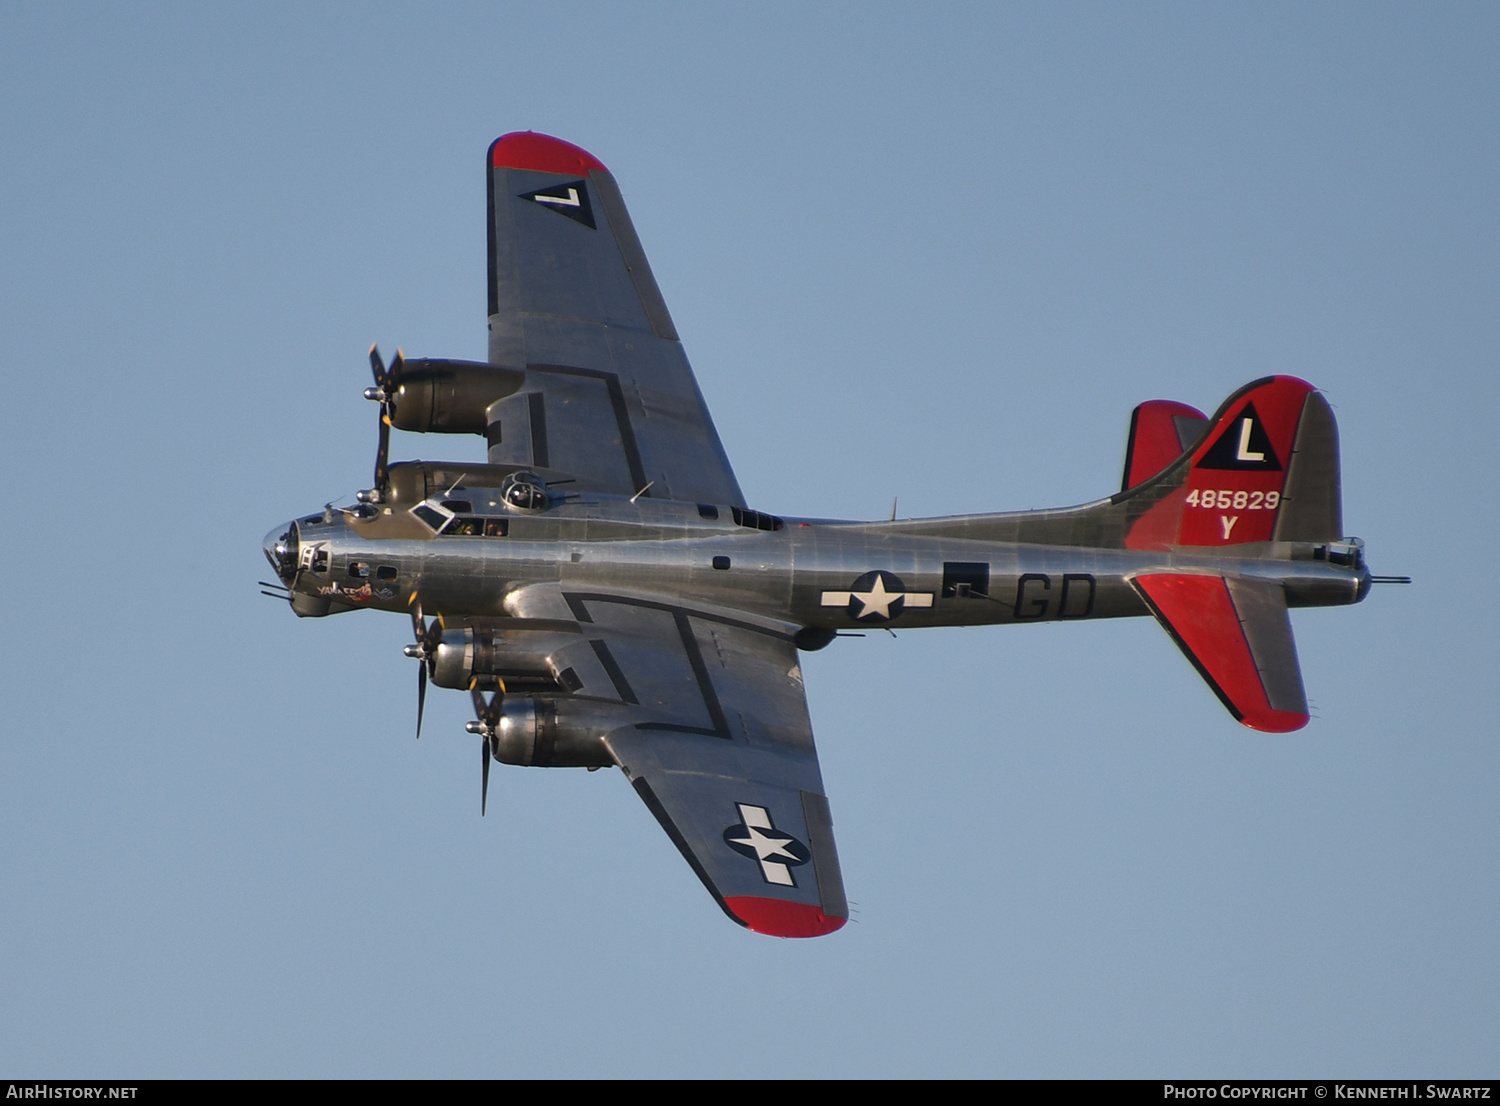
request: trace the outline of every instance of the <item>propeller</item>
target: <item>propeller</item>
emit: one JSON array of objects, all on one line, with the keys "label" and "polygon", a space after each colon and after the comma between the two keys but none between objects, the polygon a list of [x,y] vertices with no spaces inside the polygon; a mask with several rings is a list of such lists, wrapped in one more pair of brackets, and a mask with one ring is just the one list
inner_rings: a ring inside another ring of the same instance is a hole
[{"label": "propeller", "polygon": [[[489,698],[477,687],[477,680],[469,685],[477,719],[465,725],[468,732],[481,736],[482,776],[481,815],[486,814],[490,766],[498,741],[497,733],[505,691],[503,680]],[[406,655],[420,661],[418,691],[417,738],[420,739],[428,677],[434,666],[443,628],[441,615],[434,618],[430,625],[426,622],[418,592],[414,592],[409,602],[416,641],[403,649]]]},{"label": "propeller", "polygon": [[420,739],[428,678],[435,665],[437,648],[443,627],[440,614],[429,626],[425,621],[419,595],[414,592],[410,601],[415,639],[415,643],[404,648],[405,656],[420,660],[418,691],[418,707],[416,737]]},{"label": "propeller", "polygon": [[501,715],[501,708],[505,692],[503,682],[487,701],[483,692],[478,689],[476,680],[470,688],[477,720],[466,724],[467,731],[482,736],[482,794],[481,815],[486,813],[490,765],[498,739],[497,730]]},{"label": "propeller", "polygon": [[378,442],[374,476],[376,492],[386,489],[388,478],[388,460],[390,428],[401,370],[404,364],[404,354],[399,348],[389,368],[385,366],[376,344],[372,344],[368,353],[375,384],[364,392],[365,398],[380,403]]}]

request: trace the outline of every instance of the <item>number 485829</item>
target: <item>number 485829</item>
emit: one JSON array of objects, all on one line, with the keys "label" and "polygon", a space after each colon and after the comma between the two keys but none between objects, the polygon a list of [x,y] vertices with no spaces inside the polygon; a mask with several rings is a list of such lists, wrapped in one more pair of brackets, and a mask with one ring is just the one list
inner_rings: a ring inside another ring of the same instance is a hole
[{"label": "number 485829", "polygon": [[1186,505],[1216,510],[1233,509],[1239,510],[1276,509],[1279,503],[1280,495],[1278,491],[1255,491],[1215,489],[1192,490],[1187,497]]}]

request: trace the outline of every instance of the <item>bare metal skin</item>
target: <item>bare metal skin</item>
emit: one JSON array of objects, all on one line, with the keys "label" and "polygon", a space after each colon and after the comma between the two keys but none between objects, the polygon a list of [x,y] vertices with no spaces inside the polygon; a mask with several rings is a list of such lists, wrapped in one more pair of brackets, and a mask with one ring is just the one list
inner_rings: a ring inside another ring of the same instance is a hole
[{"label": "bare metal skin", "polygon": [[[481,744],[483,813],[492,761],[525,766],[619,767],[721,908],[740,925],[776,936],[819,936],[843,926],[847,905],[797,654],[867,630],[1155,616],[1232,714],[1250,728],[1285,733],[1308,722],[1288,609],[1359,602],[1372,584],[1359,540],[1343,538],[1337,432],[1330,406],[1308,383],[1270,376],[1232,395],[1211,418],[1180,402],[1149,401],[1134,412],[1121,491],[1105,500],[1061,510],[867,522],[781,518],[747,508],[612,175],[588,152],[530,131],[498,138],[487,153],[490,347],[488,362],[370,357],[380,421],[373,486],[350,507],[328,508],[272,530],[263,546],[279,582],[265,585],[303,618],[374,608],[409,618],[418,668],[418,737],[427,684],[469,691]],[[484,436],[484,462],[388,462],[389,430]]]},{"label": "bare metal skin", "polygon": [[[800,629],[849,630],[895,621],[906,628],[977,625],[1151,615],[1128,578],[1152,571],[1234,573],[1274,579],[1286,589],[1290,607],[1356,603],[1368,590],[1370,575],[1363,562],[1340,565],[1314,558],[1318,543],[1274,542],[1216,550],[1154,552],[927,536],[930,530],[958,529],[950,518],[877,522],[786,519],[780,531],[758,531],[733,524],[728,506],[716,506],[718,519],[705,519],[697,505],[589,494],[537,513],[507,511],[503,504],[475,506],[509,522],[507,537],[410,535],[410,527],[393,525],[387,507],[365,520],[344,511],[309,516],[293,524],[303,550],[326,549],[328,567],[287,577],[304,615],[367,607],[405,614],[414,595],[420,594],[426,611],[452,617],[507,616],[507,598],[526,585],[545,583],[636,591],[744,611]],[[868,612],[865,603],[824,605],[824,592],[850,589],[855,577],[874,568],[894,574],[907,591],[933,597],[928,607],[890,603],[888,619]],[[1054,512],[964,516],[965,528],[976,533],[1055,518]],[[943,587],[944,564],[987,564],[988,587]],[[397,567],[398,574],[379,595],[349,564]],[[288,528],[267,535],[268,551]],[[452,496],[480,492],[460,484]],[[728,558],[727,568],[714,569],[715,557]],[[1107,500],[1079,511],[1103,510]]]}]

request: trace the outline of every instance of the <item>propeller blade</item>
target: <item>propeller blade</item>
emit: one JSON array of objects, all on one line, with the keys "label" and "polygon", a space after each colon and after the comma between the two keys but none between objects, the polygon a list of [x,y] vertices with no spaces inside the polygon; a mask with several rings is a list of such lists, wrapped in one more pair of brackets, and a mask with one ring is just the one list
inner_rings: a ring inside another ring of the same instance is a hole
[{"label": "propeller blade", "polygon": [[408,602],[411,609],[414,636],[416,640],[415,648],[407,646],[407,655],[416,657],[420,661],[419,675],[417,729],[416,736],[419,741],[425,705],[425,695],[430,669],[434,667],[433,651],[437,644],[436,636],[439,629],[437,620],[429,628],[426,623],[419,595],[415,590]]},{"label": "propeller blade", "polygon": [[383,403],[380,409],[378,429],[378,442],[374,473],[375,488],[384,490],[388,481],[388,463],[390,428],[390,423]]},{"label": "propeller blade", "polygon": [[379,436],[375,469],[375,489],[384,492],[388,482],[388,462],[390,429],[398,378],[404,363],[404,354],[399,348],[389,368],[384,365],[377,346],[372,344],[369,355],[372,372],[375,380],[375,388],[366,391],[366,398],[380,400]]},{"label": "propeller blade", "polygon": [[491,758],[489,741],[488,737],[482,737],[482,798],[481,815],[485,816],[487,805],[487,795],[490,771],[490,762]]},{"label": "propeller blade", "polygon": [[421,732],[425,703],[425,697],[427,685],[427,667],[424,659],[419,668],[418,707],[416,737],[419,741]]},{"label": "propeller blade", "polygon": [[486,701],[484,694],[477,686],[477,680],[470,685],[471,696],[478,722],[469,724],[469,732],[478,734],[482,740],[482,796],[481,815],[486,813],[490,762],[494,754],[495,728],[499,722],[504,694],[504,684]]}]

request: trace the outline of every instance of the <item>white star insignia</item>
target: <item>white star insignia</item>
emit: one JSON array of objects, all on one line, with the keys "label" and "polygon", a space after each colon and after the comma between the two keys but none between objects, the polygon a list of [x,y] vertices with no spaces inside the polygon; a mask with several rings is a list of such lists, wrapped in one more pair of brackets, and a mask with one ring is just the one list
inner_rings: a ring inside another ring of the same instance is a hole
[{"label": "white star insignia", "polygon": [[755,850],[758,861],[764,862],[769,859],[780,857],[796,862],[798,858],[785,847],[792,839],[786,836],[777,838],[766,835],[757,826],[747,826],[748,837],[732,839],[737,843],[747,845]]},{"label": "white star insignia", "polygon": [[873,615],[886,619],[891,618],[890,605],[906,597],[904,592],[887,592],[884,585],[884,580],[882,576],[877,575],[873,587],[868,592],[851,592],[851,596],[863,606],[856,618],[863,618]]}]

